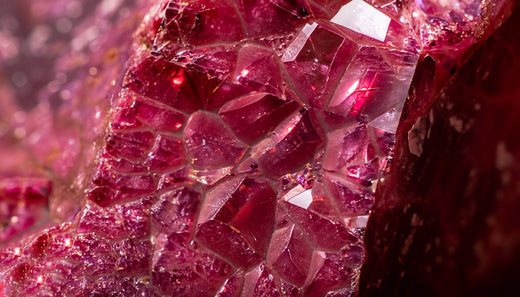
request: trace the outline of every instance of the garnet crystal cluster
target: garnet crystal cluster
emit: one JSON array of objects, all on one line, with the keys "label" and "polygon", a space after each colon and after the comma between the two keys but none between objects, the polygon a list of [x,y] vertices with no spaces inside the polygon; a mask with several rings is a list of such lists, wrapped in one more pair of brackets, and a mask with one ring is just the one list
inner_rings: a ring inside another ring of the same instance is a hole
[{"label": "garnet crystal cluster", "polygon": [[[80,137],[63,122],[45,130],[35,125],[22,127],[34,132],[23,144],[47,169],[48,155],[57,154],[49,174],[0,180],[0,241],[6,243],[0,254],[0,296],[350,296],[356,293],[361,266],[365,258],[364,233],[379,182],[389,174],[397,128],[416,68],[432,57],[437,61],[425,84],[412,89],[425,91],[414,103],[424,110],[437,86],[431,82],[434,74],[441,82],[460,63],[466,50],[485,35],[485,27],[478,25],[486,15],[490,21],[499,8],[480,1],[445,1],[441,4],[428,1],[353,1],[174,0],[111,4],[103,0],[93,19],[106,20],[122,4],[128,18],[150,9],[131,39],[123,28],[103,45],[82,53],[93,66],[85,69],[97,79],[83,83],[80,73],[67,84],[69,103],[59,102],[43,113],[80,122]],[[55,145],[39,147],[33,136],[56,138]],[[81,115],[65,115],[66,106],[82,110]],[[116,42],[132,40],[123,50]],[[86,35],[71,47],[80,49]],[[59,186],[51,195],[51,180]]]}]

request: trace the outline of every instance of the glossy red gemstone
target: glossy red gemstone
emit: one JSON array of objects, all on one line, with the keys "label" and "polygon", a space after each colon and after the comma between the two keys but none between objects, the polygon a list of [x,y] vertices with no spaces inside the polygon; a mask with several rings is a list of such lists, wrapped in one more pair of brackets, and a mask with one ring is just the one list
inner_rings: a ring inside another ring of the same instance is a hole
[{"label": "glossy red gemstone", "polygon": [[245,152],[247,146],[238,140],[224,123],[216,115],[206,112],[199,111],[193,114],[188,121],[184,133],[184,141],[186,145],[188,154],[190,157],[190,162],[194,167],[203,169],[224,167],[233,165],[237,163]]},{"label": "glossy red gemstone", "polygon": [[267,180],[248,177],[239,178],[223,183],[207,193],[206,198],[198,219],[198,230],[195,236],[202,244],[236,265],[247,267],[258,262],[266,255],[274,223],[276,194]]},{"label": "glossy red gemstone", "polygon": [[299,106],[296,102],[289,99],[285,100],[268,93],[254,93],[236,99],[225,104],[219,111],[219,115],[229,126],[237,136],[243,141],[251,145],[262,139],[278,125],[280,121],[296,110]]}]

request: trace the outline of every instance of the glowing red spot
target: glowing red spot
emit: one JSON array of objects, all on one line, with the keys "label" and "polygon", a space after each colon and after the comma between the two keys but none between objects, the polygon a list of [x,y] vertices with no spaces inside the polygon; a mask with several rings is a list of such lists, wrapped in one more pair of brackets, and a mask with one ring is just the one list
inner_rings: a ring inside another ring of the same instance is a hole
[{"label": "glowing red spot", "polygon": [[240,71],[240,74],[236,76],[236,79],[239,80],[243,78],[249,74],[251,72],[248,69],[244,69]]},{"label": "glowing red spot", "polygon": [[323,196],[318,196],[320,197],[314,197],[313,200],[317,202],[321,202],[326,200],[325,199]]},{"label": "glowing red spot", "polygon": [[350,114],[355,116],[359,114],[359,112],[365,103],[365,102],[367,99],[367,98],[366,94],[359,94],[355,99],[351,110],[350,113]]},{"label": "glowing red spot", "polygon": [[177,85],[178,86],[182,84],[184,80],[184,78],[175,78],[173,81],[174,85]]},{"label": "glowing red spot", "polygon": [[181,123],[177,123],[176,125],[175,123],[175,128],[178,129],[180,129],[181,128],[183,124]]},{"label": "glowing red spot", "polygon": [[183,83],[185,80],[184,74],[184,70],[183,69],[179,69],[176,73],[172,75],[171,79],[171,83],[176,87],[180,87]]}]

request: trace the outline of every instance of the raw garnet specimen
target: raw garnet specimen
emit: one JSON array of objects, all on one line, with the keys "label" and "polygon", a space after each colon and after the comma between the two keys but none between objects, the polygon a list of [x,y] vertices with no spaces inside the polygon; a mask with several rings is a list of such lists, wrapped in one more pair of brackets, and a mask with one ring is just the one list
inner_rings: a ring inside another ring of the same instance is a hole
[{"label": "raw garnet specimen", "polygon": [[[135,33],[125,38],[133,41],[127,60],[111,67],[115,54],[103,56],[100,69],[88,69],[90,74],[99,72],[117,90],[99,88],[101,80],[86,82],[85,90],[70,95],[82,109],[93,105],[85,95],[100,92],[111,99],[105,124],[101,111],[94,115],[97,130],[82,141],[82,154],[70,154],[71,169],[57,176],[74,182],[59,194],[74,196],[79,206],[61,224],[35,232],[20,243],[13,241],[0,252],[0,296],[303,296],[351,296],[357,289],[360,270],[365,258],[364,233],[379,181],[388,176],[399,122],[416,68],[424,67],[427,53],[436,62],[427,76],[415,103],[424,110],[438,84],[430,83],[434,75],[443,81],[447,72],[460,61],[465,50],[484,35],[483,20],[492,21],[496,7],[476,0],[472,7],[465,1],[449,1],[441,6],[427,1],[397,1],[233,0],[143,1],[120,9],[125,16],[137,15],[142,9],[152,7]],[[46,211],[50,186],[39,179],[16,180],[17,185],[0,179],[1,241],[7,241],[40,220],[39,211]],[[93,19],[118,11],[103,1]],[[72,42],[76,48],[88,34]],[[90,48],[95,52],[104,48],[99,44]],[[49,210],[59,213],[56,203]],[[80,131],[90,131],[86,123]]]}]

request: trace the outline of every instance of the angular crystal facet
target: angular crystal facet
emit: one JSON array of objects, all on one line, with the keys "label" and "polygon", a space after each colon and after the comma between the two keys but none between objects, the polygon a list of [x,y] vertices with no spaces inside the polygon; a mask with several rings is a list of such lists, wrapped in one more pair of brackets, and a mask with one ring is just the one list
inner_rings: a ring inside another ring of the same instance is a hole
[{"label": "angular crystal facet", "polygon": [[310,240],[314,247],[321,249],[337,250],[349,243],[355,242],[357,240],[347,229],[341,221],[332,221],[310,211],[288,203],[285,203],[289,217],[298,224],[300,225],[306,237]]},{"label": "angular crystal facet", "polygon": [[361,47],[346,70],[337,87],[324,113],[328,123],[331,127],[338,127],[344,123],[367,122],[373,122],[377,127],[382,126],[394,134],[415,68],[415,64],[418,58],[417,54],[404,51],[386,49],[369,46]]},{"label": "angular crystal facet", "polygon": [[279,297],[284,296],[297,296],[301,294],[295,286],[276,278],[265,264],[261,264],[245,274],[245,282],[243,291],[241,296],[253,297],[254,296],[275,296]]},{"label": "angular crystal facet", "polygon": [[229,278],[215,296],[216,297],[230,297],[241,296],[242,288],[244,281],[243,271],[238,271],[230,278]]},{"label": "angular crystal facet", "polygon": [[239,51],[235,67],[235,72],[233,75],[234,83],[243,85],[251,88],[257,91],[262,91],[276,93],[282,92],[283,82],[278,58],[272,50],[255,44],[245,44]]},{"label": "angular crystal facet", "polygon": [[247,31],[249,36],[257,36],[261,37],[270,36],[283,35],[291,32],[309,16],[306,1],[299,0],[291,1],[286,1],[276,0],[267,2],[260,0],[236,0],[237,4]]},{"label": "angular crystal facet", "polygon": [[294,113],[278,126],[269,137],[252,148],[252,156],[268,177],[277,177],[289,172],[293,172],[302,167],[308,162],[312,160],[317,150],[323,146],[324,141],[320,124],[315,117],[313,111],[303,109]]},{"label": "angular crystal facet", "polygon": [[107,137],[107,144],[106,146],[107,152],[111,157],[118,158],[124,158],[132,160],[136,160],[140,158],[152,148],[154,137],[153,133],[146,131],[135,131],[137,132],[114,133],[110,133]]},{"label": "angular crystal facet", "polygon": [[253,144],[264,137],[267,133],[272,131],[279,123],[281,119],[285,118],[299,107],[297,102],[289,100],[284,100],[268,93],[256,93],[255,93],[236,99],[225,104],[219,111],[219,115],[229,126],[240,139],[249,144]]},{"label": "angular crystal facet", "polygon": [[170,1],[167,6],[165,12],[165,16],[163,20],[164,26],[159,31],[159,40],[163,43],[167,44],[174,40],[183,45],[200,45],[211,44],[221,42],[229,42],[238,41],[244,37],[243,29],[241,25],[240,18],[233,2],[229,0],[220,1],[212,0],[206,0],[202,1],[188,1],[184,2]]},{"label": "angular crystal facet", "polygon": [[186,68],[177,64],[170,63],[162,59],[152,57],[148,57],[140,61],[136,61],[127,72],[124,82],[125,86],[136,93],[144,95],[178,110],[190,112],[197,110],[201,107],[201,101],[197,93],[197,87],[196,78],[192,76]]},{"label": "angular crystal facet", "polygon": [[285,50],[282,60],[284,64],[297,93],[306,103],[315,108],[323,108],[328,102],[337,82],[357,50],[358,45],[344,36],[328,24],[320,22],[305,25],[299,34]]},{"label": "angular crystal facet", "polygon": [[[202,243],[224,257],[237,264],[244,265],[243,253],[253,253],[260,256],[264,256],[267,250],[274,222],[276,195],[270,184],[265,180],[249,177],[245,178],[239,178],[223,183],[208,193],[200,213],[198,223],[199,227],[196,236]],[[247,264],[256,262],[245,260]],[[224,238],[215,236],[220,233]],[[225,247],[228,240],[229,242],[228,248]]]},{"label": "angular crystal facet", "polygon": [[161,236],[156,239],[154,254],[152,262],[151,283],[163,293],[173,296],[205,296],[214,295],[222,283],[232,274],[232,270],[231,266],[214,255],[206,252],[196,247],[191,247],[176,241],[174,236]]},{"label": "angular crystal facet", "polygon": [[114,130],[125,129],[133,129],[142,128],[145,124],[155,131],[176,132],[183,128],[186,116],[182,113],[171,109],[167,109],[162,106],[154,104],[149,99],[131,92],[125,92],[120,95],[120,107],[114,110],[113,115],[114,119],[111,123],[111,128]]},{"label": "angular crystal facet", "polygon": [[148,167],[150,171],[164,171],[169,169],[174,168],[185,163],[186,158],[186,154],[185,150],[184,145],[180,137],[171,137],[164,135],[159,135],[156,139],[154,146],[150,152],[147,159],[145,163]]},{"label": "angular crystal facet", "polygon": [[305,285],[305,282],[310,272],[313,249],[311,245],[306,239],[302,231],[296,225],[291,225],[278,229],[273,233],[272,240],[267,256],[267,263],[274,270],[284,279],[300,287]]},{"label": "angular crystal facet", "polygon": [[189,238],[189,234],[193,231],[195,224],[196,214],[199,208],[201,201],[201,194],[193,189],[186,187],[182,187],[167,192],[161,195],[158,200],[150,209],[150,214],[153,223],[152,228],[155,230],[169,234],[172,233]]},{"label": "angular crystal facet", "polygon": [[215,168],[224,167],[236,164],[242,156],[247,148],[247,146],[238,140],[224,123],[214,114],[199,111],[193,114],[188,121],[184,130],[184,140],[186,144],[188,154],[191,160],[191,164],[198,168]]}]

